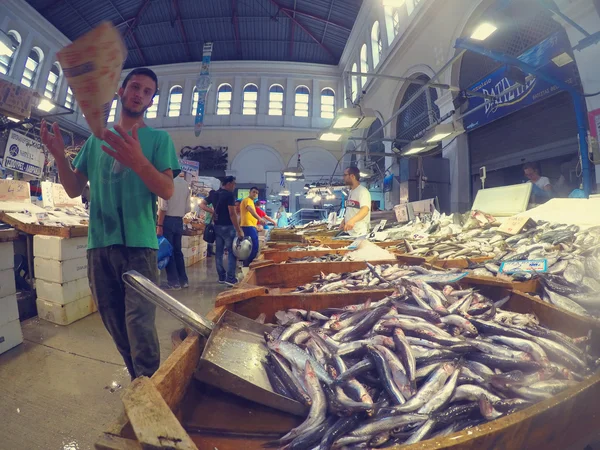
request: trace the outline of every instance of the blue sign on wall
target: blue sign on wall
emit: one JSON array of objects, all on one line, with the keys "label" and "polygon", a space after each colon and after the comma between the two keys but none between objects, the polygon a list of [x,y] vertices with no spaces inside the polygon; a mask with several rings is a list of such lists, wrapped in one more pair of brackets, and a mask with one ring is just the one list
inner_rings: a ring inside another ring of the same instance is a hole
[{"label": "blue sign on wall", "polygon": [[[486,106],[464,118],[464,126],[467,131],[473,130],[560,92],[560,88],[539,78],[532,78],[523,86],[517,88],[504,96],[496,103],[477,97],[470,97],[469,102],[469,111],[486,102]],[[551,60],[557,56],[565,53],[572,55],[570,42],[564,32],[560,31],[553,34],[539,44],[523,53],[518,59],[541,70],[548,75],[572,85],[578,84],[575,61],[573,61],[560,67]],[[492,95],[497,95],[517,83],[507,79],[508,68],[504,66],[467,89]]]}]

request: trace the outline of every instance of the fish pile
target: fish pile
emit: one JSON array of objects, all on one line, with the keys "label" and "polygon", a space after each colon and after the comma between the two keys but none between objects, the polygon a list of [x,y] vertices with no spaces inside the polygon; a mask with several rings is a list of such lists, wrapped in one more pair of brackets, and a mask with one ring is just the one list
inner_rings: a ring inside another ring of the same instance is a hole
[{"label": "fish pile", "polygon": [[378,290],[393,289],[403,279],[409,279],[415,276],[419,276],[420,278],[442,274],[447,274],[450,276],[456,276],[456,270],[445,271],[434,269],[429,269],[419,266],[408,266],[396,264],[385,264],[374,266],[367,262],[367,268],[353,272],[345,273],[331,273],[327,274],[321,273],[316,281],[297,287],[294,293],[306,294],[316,292],[334,292],[338,293],[349,292],[359,290]]},{"label": "fish pile", "polygon": [[499,418],[546,399],[576,384],[597,369],[597,362],[589,354],[588,342],[591,336],[572,337],[542,326],[534,315],[517,313],[502,309],[508,298],[494,302],[472,289],[458,290],[449,285],[440,290],[425,282],[404,280],[395,293],[381,300],[323,310],[319,312],[294,309],[276,312],[277,326],[265,336],[268,353],[265,367],[274,391],[306,406],[309,414],[301,424],[277,440],[266,445],[288,450],[379,448],[418,442],[429,438],[440,437]]},{"label": "fish pile", "polygon": [[316,256],[308,256],[300,258],[293,258],[286,261],[288,263],[313,263],[336,262],[341,262],[346,260],[344,255],[338,254],[326,254],[328,255]]},{"label": "fish pile", "polygon": [[287,249],[286,251],[294,252],[299,251],[315,251],[328,250],[332,250],[330,247],[326,246],[313,246],[310,245],[306,246],[297,246]]}]

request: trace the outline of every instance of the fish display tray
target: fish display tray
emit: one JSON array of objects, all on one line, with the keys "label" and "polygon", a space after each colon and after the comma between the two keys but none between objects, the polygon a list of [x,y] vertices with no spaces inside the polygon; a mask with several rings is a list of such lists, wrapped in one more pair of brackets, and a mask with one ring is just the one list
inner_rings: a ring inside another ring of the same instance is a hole
[{"label": "fish display tray", "polygon": [[[142,401],[125,403],[125,410],[96,442],[96,450],[116,450],[146,448],[174,448],[169,441],[190,442],[188,446],[182,445],[176,448],[207,450],[259,450],[265,442],[275,439],[299,424],[302,419],[233,396],[211,388],[195,379],[194,374],[205,344],[204,338],[181,330],[173,334],[174,351],[154,375],[143,393]],[[405,450],[461,449],[466,450],[492,450],[500,448],[521,449],[564,449],[579,444],[587,444],[597,432],[597,418],[600,413],[600,372],[553,397],[520,411],[490,422],[444,437],[395,448]],[[252,319],[265,312],[268,321],[273,321],[275,312],[291,308],[299,308],[315,310],[352,304],[367,298],[362,291],[343,294],[317,294],[306,296],[284,294],[276,296],[260,293],[254,297],[219,305],[207,315],[215,322],[227,309]],[[581,336],[593,329],[591,345],[596,349],[600,348],[599,326],[591,320],[560,311],[548,304],[501,287],[481,286],[481,289],[496,289],[494,293],[485,293],[495,299],[511,294],[505,308],[512,311],[535,313],[543,324],[572,336]],[[138,383],[126,388],[123,398],[137,390]]]}]

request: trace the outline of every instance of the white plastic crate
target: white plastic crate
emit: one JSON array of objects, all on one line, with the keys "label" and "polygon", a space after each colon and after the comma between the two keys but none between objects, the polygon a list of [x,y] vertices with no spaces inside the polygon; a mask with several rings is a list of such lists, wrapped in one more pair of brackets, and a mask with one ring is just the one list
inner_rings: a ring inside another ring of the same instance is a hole
[{"label": "white plastic crate", "polygon": [[68,325],[95,312],[97,310],[91,295],[71,302],[67,304],[57,303],[37,297],[36,303],[38,311],[38,315],[40,318],[59,325]]},{"label": "white plastic crate", "polygon": [[11,268],[0,271],[0,298],[2,298],[15,293],[16,291],[14,272],[13,268]]},{"label": "white plastic crate", "polygon": [[91,296],[91,292],[88,278],[84,277],[76,280],[61,284],[47,281],[40,279],[36,279],[36,284],[37,296],[56,303],[63,304],[67,304],[84,297]]},{"label": "white plastic crate", "polygon": [[18,307],[16,293],[5,297],[0,298],[0,325],[3,325],[9,322],[19,319]]},{"label": "white plastic crate", "polygon": [[20,321],[17,319],[0,326],[0,354],[4,353],[14,347],[23,342],[23,337],[21,329]]},{"label": "white plastic crate", "polygon": [[47,281],[61,284],[87,277],[87,267],[88,263],[86,257],[61,261],[37,257],[34,260],[35,279],[41,279]]},{"label": "white plastic crate", "polygon": [[0,245],[0,270],[5,270],[10,268],[14,268],[14,253],[13,242],[2,242]]},{"label": "white plastic crate", "polygon": [[35,257],[38,257],[62,261],[85,257],[87,248],[87,237],[81,237],[68,239],[54,236],[50,236],[34,235],[33,252]]}]

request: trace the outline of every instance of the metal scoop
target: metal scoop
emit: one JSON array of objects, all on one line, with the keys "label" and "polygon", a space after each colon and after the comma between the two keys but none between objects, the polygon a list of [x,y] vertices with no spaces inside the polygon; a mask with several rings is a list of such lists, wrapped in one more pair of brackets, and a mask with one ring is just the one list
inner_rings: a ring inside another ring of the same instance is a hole
[{"label": "metal scoop", "polygon": [[165,292],[147,278],[136,271],[127,271],[122,277],[125,283],[144,297],[169,313],[196,332],[207,338],[207,341],[197,367],[195,378],[210,385],[252,401],[283,411],[302,416],[306,415],[306,409],[302,404],[273,391],[264,366],[268,352],[264,339],[264,333],[272,331],[269,327],[230,311],[226,311],[216,324],[190,309]]}]

